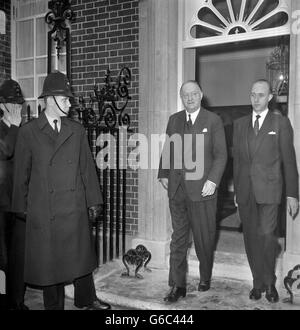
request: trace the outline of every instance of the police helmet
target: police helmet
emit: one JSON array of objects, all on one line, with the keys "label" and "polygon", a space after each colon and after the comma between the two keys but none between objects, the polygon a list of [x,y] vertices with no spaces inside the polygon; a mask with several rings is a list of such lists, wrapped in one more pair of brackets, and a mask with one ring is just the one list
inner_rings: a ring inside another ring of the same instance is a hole
[{"label": "police helmet", "polygon": [[51,73],[46,77],[46,78],[43,85],[43,89],[42,93],[39,97],[39,98],[43,98],[49,96],[57,96],[74,97],[71,91],[71,87],[66,75],[59,71],[55,71]]},{"label": "police helmet", "polygon": [[12,79],[9,79],[4,81],[2,85],[0,87],[0,103],[8,103],[19,104],[23,104],[25,101],[22,94],[20,86],[16,81]]}]

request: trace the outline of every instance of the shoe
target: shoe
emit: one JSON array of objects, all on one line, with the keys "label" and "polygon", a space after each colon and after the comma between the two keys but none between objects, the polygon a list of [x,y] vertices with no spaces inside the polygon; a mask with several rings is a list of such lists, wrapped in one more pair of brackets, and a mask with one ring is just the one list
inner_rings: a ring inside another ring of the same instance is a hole
[{"label": "shoe", "polygon": [[208,291],[210,288],[210,281],[206,281],[200,280],[200,282],[198,286],[198,291],[203,292]]},{"label": "shoe", "polygon": [[262,295],[262,290],[260,289],[254,288],[250,291],[249,296],[250,300],[257,300],[261,299]]},{"label": "shoe", "polygon": [[275,285],[271,285],[266,287],[266,294],[265,296],[267,300],[271,303],[275,303],[279,301],[279,296],[277,291]]},{"label": "shoe", "polygon": [[18,304],[11,304],[9,307],[10,310],[29,310],[29,307],[24,304],[25,303],[22,303]]},{"label": "shoe", "polygon": [[172,303],[175,303],[181,297],[186,297],[186,288],[182,288],[174,286],[173,286],[171,290],[168,295],[164,298],[164,301]]},{"label": "shoe", "polygon": [[94,302],[86,307],[85,310],[107,310],[111,309],[111,305],[107,303],[106,303],[98,298],[94,301]]}]

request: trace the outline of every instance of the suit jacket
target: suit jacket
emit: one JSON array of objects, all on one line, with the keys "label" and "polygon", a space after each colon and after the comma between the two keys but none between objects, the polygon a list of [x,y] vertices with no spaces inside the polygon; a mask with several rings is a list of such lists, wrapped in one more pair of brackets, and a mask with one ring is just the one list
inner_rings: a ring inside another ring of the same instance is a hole
[{"label": "suit jacket", "polygon": [[237,199],[237,203],[244,204],[248,202],[249,195],[249,191],[252,190],[258,204],[280,204],[282,195],[283,179],[285,180],[286,190],[287,196],[298,198],[298,175],[295,151],[293,143],[293,131],[289,119],[285,117],[275,114],[269,111],[259,132],[256,142],[256,148],[251,160],[249,152],[248,134],[249,126],[252,130],[252,115],[243,117],[234,122],[233,150],[234,164],[234,182]]},{"label": "suit jacket", "polygon": [[13,170],[13,158],[16,140],[19,127],[12,125],[9,127],[2,121],[0,121],[0,211],[4,211],[6,212],[10,211],[11,205],[12,190]]},{"label": "suit jacket", "polygon": [[[178,169],[175,165],[176,154],[178,150],[175,152],[173,147],[171,147],[166,158],[170,157],[170,164],[169,168],[163,168],[161,158],[159,170],[158,174],[158,178],[168,178],[168,195],[171,200],[174,196],[180,183],[184,180],[187,193],[192,201],[202,201],[215,198],[217,197],[217,188],[214,195],[203,198],[202,195],[201,196],[204,183],[208,180],[212,181],[218,186],[222,177],[225,167],[227,159],[227,153],[225,136],[223,124],[220,118],[215,114],[206,110],[202,107],[193,126],[195,134],[202,134],[204,137],[204,159],[202,159],[204,166],[203,176],[197,180],[186,180],[183,178],[184,172],[182,169]],[[169,119],[166,134],[170,137],[177,133],[182,139],[185,131],[186,114],[185,110],[172,115]],[[166,143],[163,150],[163,157],[166,152]]]},{"label": "suit jacket", "polygon": [[31,121],[20,128],[17,141],[15,155],[14,185],[12,203],[12,210],[16,212],[27,212],[26,227],[25,274],[25,282],[37,285],[51,285],[73,280],[92,272],[96,266],[96,260],[91,235],[87,209],[88,207],[102,203],[102,197],[94,163],[88,143],[85,131],[82,125],[68,118],[62,118],[61,130],[57,138],[46,117],[43,112],[39,118]]}]

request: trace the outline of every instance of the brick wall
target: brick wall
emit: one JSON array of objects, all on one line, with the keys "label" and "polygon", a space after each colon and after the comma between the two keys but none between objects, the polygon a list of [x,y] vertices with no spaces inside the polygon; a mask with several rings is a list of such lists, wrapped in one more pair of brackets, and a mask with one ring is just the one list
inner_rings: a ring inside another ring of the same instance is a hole
[{"label": "brick wall", "polygon": [[10,10],[11,6],[10,5],[10,1],[8,0],[0,0],[0,10],[4,11],[6,15],[6,35],[0,34],[0,85],[5,79],[10,78],[11,74],[11,41],[10,34],[11,36],[10,23],[10,16],[11,18]]},{"label": "brick wall", "polygon": [[[130,94],[132,98],[127,107],[127,112],[130,116],[131,120],[131,126],[134,132],[138,132],[138,67],[139,63],[138,52],[138,0],[73,0],[72,7],[76,14],[76,20],[72,25],[72,55],[71,59],[72,83],[76,96],[82,95],[86,98],[92,93],[95,82],[101,86],[108,66],[110,68],[112,77],[116,78],[119,71],[123,66],[129,67],[132,74],[132,82],[130,88]],[[127,173],[127,234],[136,234],[138,227],[138,172],[129,170]]]}]

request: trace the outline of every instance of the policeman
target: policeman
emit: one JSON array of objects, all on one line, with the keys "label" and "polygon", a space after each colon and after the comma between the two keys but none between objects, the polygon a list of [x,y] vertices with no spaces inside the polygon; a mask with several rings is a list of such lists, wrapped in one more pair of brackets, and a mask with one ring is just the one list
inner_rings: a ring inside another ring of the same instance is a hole
[{"label": "policeman", "polygon": [[109,309],[110,305],[97,298],[92,273],[96,267],[96,257],[92,242],[91,222],[88,215],[90,208],[97,210],[103,202],[95,166],[87,140],[85,130],[81,124],[66,117],[70,107],[69,98],[73,96],[71,90],[70,85],[65,75],[59,71],[55,71],[47,76],[44,82],[43,91],[40,97],[44,99],[45,109],[38,118],[21,127],[18,136],[15,155],[15,169],[12,208],[15,212],[22,212],[27,214],[26,221],[25,282],[31,284],[43,287],[44,305],[45,309],[64,309],[64,284],[73,282],[75,289],[74,303],[78,308],[93,309]]},{"label": "policeman", "polygon": [[0,110],[2,119],[0,123],[0,266],[6,273],[6,285],[8,309],[25,310],[29,309],[24,303],[25,286],[24,283],[24,263],[25,231],[25,218],[11,213],[11,202],[13,183],[13,171],[14,153],[17,135],[21,121],[21,111],[24,100],[19,84],[11,79],[7,79],[0,87]]}]

